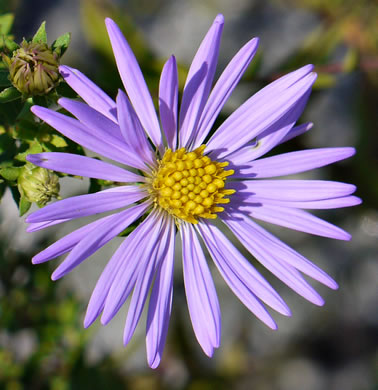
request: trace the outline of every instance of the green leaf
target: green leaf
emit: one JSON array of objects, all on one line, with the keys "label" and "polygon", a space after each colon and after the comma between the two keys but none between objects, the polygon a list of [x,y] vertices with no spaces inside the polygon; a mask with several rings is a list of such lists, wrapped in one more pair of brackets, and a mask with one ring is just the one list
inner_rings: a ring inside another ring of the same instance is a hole
[{"label": "green leaf", "polygon": [[8,38],[5,38],[4,40],[4,44],[7,49],[11,52],[12,52],[20,48],[20,47],[17,43],[12,40]]},{"label": "green leaf", "polygon": [[19,120],[30,120],[32,123],[33,121],[33,115],[30,109],[33,105],[33,99],[31,98],[27,98],[23,106],[16,119]]},{"label": "green leaf", "polygon": [[20,173],[20,168],[14,167],[4,167],[0,169],[0,175],[4,178],[9,181],[16,181]]},{"label": "green leaf", "polygon": [[39,28],[35,34],[32,40],[33,43],[42,43],[47,44],[47,36],[45,27],[46,23],[44,20]]},{"label": "green leaf", "polygon": [[8,13],[0,16],[0,35],[7,35],[10,31],[12,27],[14,19],[14,15],[10,13]]},{"label": "green leaf", "polygon": [[15,157],[15,159],[19,161],[26,162],[26,156],[29,154],[35,154],[44,152],[42,147],[38,141],[34,141],[26,151],[22,153],[17,154]]},{"label": "green leaf", "polygon": [[62,137],[58,135],[54,134],[52,136],[52,140],[49,142],[53,145],[58,148],[60,148],[68,146],[66,140]]},{"label": "green leaf", "polygon": [[9,75],[9,71],[4,69],[1,69],[0,72],[0,87],[8,87],[12,85],[8,77]]},{"label": "green leaf", "polygon": [[17,99],[21,98],[21,93],[14,87],[9,87],[0,92],[0,103],[5,103],[13,101]]},{"label": "green leaf", "polygon": [[71,39],[71,33],[65,33],[59,37],[53,42],[52,47],[53,51],[55,51],[60,57],[64,54],[68,47],[70,43]]},{"label": "green leaf", "polygon": [[30,208],[32,204],[32,203],[27,200],[26,197],[22,196],[20,197],[19,206],[19,215],[20,217],[24,215]]}]

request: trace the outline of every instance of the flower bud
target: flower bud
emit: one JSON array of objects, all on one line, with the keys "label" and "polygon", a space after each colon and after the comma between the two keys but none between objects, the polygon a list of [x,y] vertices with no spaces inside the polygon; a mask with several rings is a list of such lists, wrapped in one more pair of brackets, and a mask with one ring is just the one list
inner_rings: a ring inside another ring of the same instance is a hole
[{"label": "flower bud", "polygon": [[20,48],[14,51],[12,58],[2,56],[8,66],[10,74],[9,78],[13,85],[25,96],[44,95],[57,86],[60,80],[59,70],[58,72],[59,60],[58,54],[54,52],[44,43],[38,42],[39,43],[23,41]]},{"label": "flower bud", "polygon": [[50,201],[52,197],[59,198],[59,192],[60,188],[59,181],[59,177],[54,173],[44,168],[36,167],[25,165],[18,178],[18,185],[20,193],[24,195],[30,202],[35,202],[40,207],[44,206],[48,202]]}]

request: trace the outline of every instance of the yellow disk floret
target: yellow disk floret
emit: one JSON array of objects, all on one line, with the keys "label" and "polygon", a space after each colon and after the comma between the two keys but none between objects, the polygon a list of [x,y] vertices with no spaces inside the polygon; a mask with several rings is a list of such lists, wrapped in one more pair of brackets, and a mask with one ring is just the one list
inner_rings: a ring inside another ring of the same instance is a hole
[{"label": "yellow disk floret", "polygon": [[158,168],[153,172],[148,189],[156,205],[159,206],[175,217],[188,222],[196,224],[199,218],[206,218],[215,219],[218,213],[225,209],[218,204],[224,204],[229,203],[230,199],[224,197],[232,194],[236,191],[232,189],[225,189],[225,182],[226,178],[235,172],[232,170],[223,170],[229,163],[212,161],[208,156],[203,155],[205,145],[203,145],[193,151],[189,152],[183,147],[174,152],[170,149],[167,149],[163,157],[158,163]]}]

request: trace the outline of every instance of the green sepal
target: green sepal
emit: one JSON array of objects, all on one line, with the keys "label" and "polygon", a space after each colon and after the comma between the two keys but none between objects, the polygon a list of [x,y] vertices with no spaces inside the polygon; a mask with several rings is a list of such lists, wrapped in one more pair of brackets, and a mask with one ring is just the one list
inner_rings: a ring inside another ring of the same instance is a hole
[{"label": "green sepal", "polygon": [[12,13],[8,13],[0,16],[0,35],[7,35],[10,31],[12,27],[14,19],[14,15]]},{"label": "green sepal", "polygon": [[0,87],[8,87],[12,85],[9,79],[9,71],[5,69],[0,69]]},{"label": "green sepal", "polygon": [[57,53],[59,57],[63,56],[69,45],[71,40],[71,33],[65,33],[56,39],[53,43],[51,47],[53,51]]},{"label": "green sepal", "polygon": [[0,103],[5,103],[13,101],[18,99],[21,98],[22,94],[14,87],[9,87],[0,92]]},{"label": "green sepal", "polygon": [[0,175],[5,179],[9,181],[13,181],[17,180],[20,173],[20,168],[16,167],[4,167],[0,168]]},{"label": "green sepal", "polygon": [[47,45],[47,36],[45,27],[46,23],[44,20],[41,25],[35,34],[32,40],[33,43],[43,43]]},{"label": "green sepal", "polygon": [[19,214],[20,218],[22,216],[29,211],[30,207],[31,207],[32,203],[27,200],[26,197],[21,195],[18,207],[19,207]]}]

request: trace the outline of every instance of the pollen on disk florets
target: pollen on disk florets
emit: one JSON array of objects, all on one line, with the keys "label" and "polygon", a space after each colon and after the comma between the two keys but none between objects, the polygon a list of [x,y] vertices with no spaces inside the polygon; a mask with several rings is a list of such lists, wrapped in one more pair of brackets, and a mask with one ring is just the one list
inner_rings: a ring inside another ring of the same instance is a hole
[{"label": "pollen on disk florets", "polygon": [[153,172],[150,183],[149,190],[155,204],[165,210],[170,214],[177,218],[194,224],[198,222],[198,218],[206,218],[215,219],[218,213],[225,209],[218,204],[224,204],[229,203],[230,199],[224,197],[232,194],[236,191],[232,189],[225,189],[225,182],[226,178],[235,172],[232,170],[224,170],[224,167],[228,166],[228,162],[219,162],[213,161],[207,156],[203,155],[205,144],[189,153],[185,148],[181,148],[174,152],[170,149],[167,149],[162,159],[158,161],[158,168]]}]

